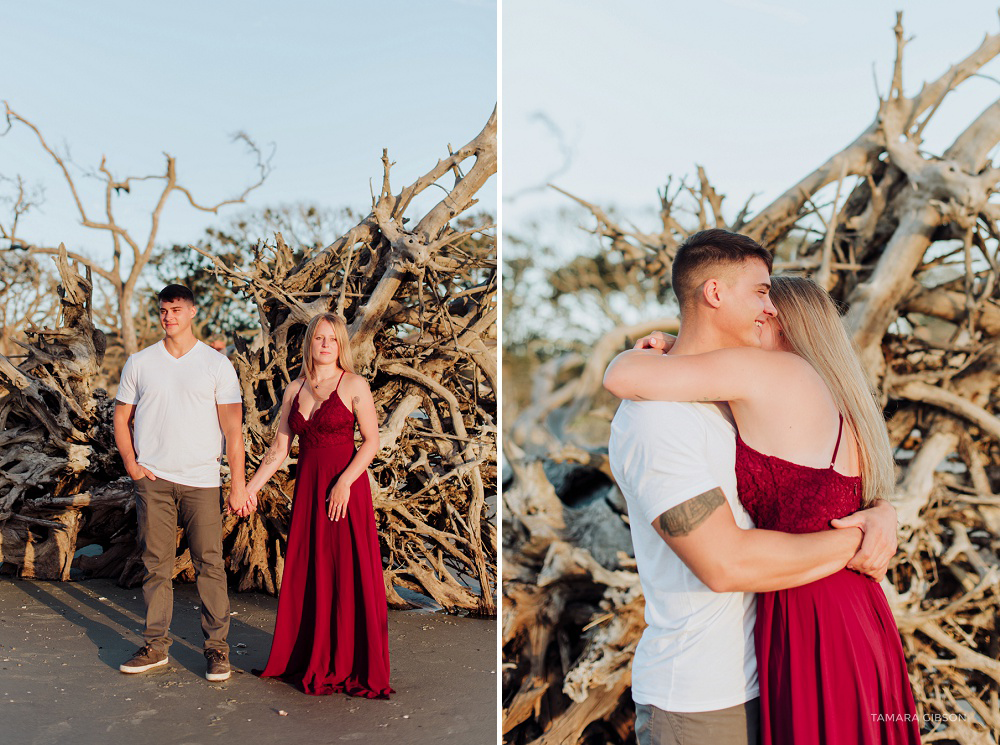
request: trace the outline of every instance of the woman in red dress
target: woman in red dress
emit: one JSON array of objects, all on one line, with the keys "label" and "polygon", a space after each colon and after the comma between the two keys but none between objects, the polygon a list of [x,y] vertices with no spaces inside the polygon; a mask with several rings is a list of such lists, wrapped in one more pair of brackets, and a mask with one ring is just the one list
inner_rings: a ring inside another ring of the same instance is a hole
[{"label": "woman in red dress", "polygon": [[[628,398],[681,401],[728,401],[738,428],[735,466],[740,500],[758,528],[800,533],[830,529],[831,522],[846,517],[892,492],[894,481],[892,454],[883,419],[834,304],[827,293],[809,279],[772,276],[770,295],[778,314],[761,328],[761,347],[728,348],[697,355],[658,355],[627,353],[613,363],[617,380],[612,389]],[[881,586],[870,578],[845,568],[823,579],[786,590],[757,593],[755,643],[761,692],[761,743],[765,745],[855,744],[874,745],[919,745],[919,726],[898,631]],[[666,352],[671,342],[660,335],[652,346]]]},{"label": "woman in red dress", "polygon": [[[367,380],[354,373],[346,325],[341,317],[327,313],[314,317],[305,335],[303,374],[284,392],[277,434],[262,463],[246,487],[253,498],[289,455],[293,436],[300,437],[296,479],[275,630],[270,655],[261,677],[278,677],[313,695],[341,693],[370,698],[388,698],[393,691],[389,684],[387,604],[367,467],[377,453],[379,441],[377,415]],[[355,449],[355,421],[363,442]]]}]

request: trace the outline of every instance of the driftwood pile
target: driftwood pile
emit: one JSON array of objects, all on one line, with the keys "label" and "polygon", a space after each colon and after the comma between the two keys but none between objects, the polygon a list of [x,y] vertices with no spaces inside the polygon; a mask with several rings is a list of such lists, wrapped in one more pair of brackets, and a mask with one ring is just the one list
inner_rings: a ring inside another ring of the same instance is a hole
[{"label": "driftwood pile", "polygon": [[[248,469],[251,474],[270,445],[284,388],[299,374],[304,327],[313,315],[331,309],[348,319],[357,370],[371,382],[381,424],[381,448],[370,470],[390,603],[408,606],[396,586],[425,594],[448,610],[495,615],[497,539],[495,506],[489,498],[496,488],[496,250],[490,218],[467,215],[477,192],[497,170],[496,112],[480,134],[395,195],[390,186],[390,161],[383,154],[384,178],[370,214],[328,247],[307,251],[300,262],[279,233],[272,242],[257,242],[249,267],[229,265],[208,254],[220,279],[257,305],[262,330],[251,344],[236,336],[233,359],[243,386]],[[112,401],[94,383],[105,349],[105,336],[95,328],[90,310],[91,272],[82,277],[63,251],[57,256],[64,312],[57,330],[30,330],[24,360],[18,365],[0,356],[0,382],[8,392],[0,401],[0,561],[23,577],[67,579],[75,567],[88,576],[111,576],[130,586],[142,579],[135,543],[134,499],[114,446],[111,424]],[[236,589],[279,591],[294,470],[294,456],[261,493],[259,511],[247,518],[226,517],[224,541],[229,573]],[[415,196],[434,186],[446,195],[420,218],[403,217]],[[180,531],[175,575],[194,576]],[[450,187],[438,182],[452,175]]]},{"label": "driftwood pile", "polygon": [[[900,517],[900,547],[884,586],[902,635],[926,742],[993,743],[1000,741],[1000,426],[998,393],[1000,313],[1000,209],[992,198],[1000,189],[1000,172],[989,159],[1000,140],[1000,100],[987,108],[940,155],[924,152],[921,133],[944,99],[1000,53],[1000,35],[988,35],[978,49],[912,96],[904,95],[902,80],[903,29],[896,21],[897,54],[892,82],[870,126],[846,147],[755,215],[746,205],[732,221],[723,217],[722,198],[699,168],[697,183],[668,187],[661,194],[662,231],[649,234],[619,225],[598,207],[577,199],[596,217],[596,233],[605,242],[605,257],[639,282],[667,282],[673,253],[687,234],[709,226],[748,233],[776,252],[775,271],[805,274],[821,282],[846,309],[845,321],[881,394],[898,465],[898,485],[891,497]],[[669,330],[670,319],[615,330],[581,353],[556,356],[538,368],[530,402],[505,430],[504,538],[503,697],[505,743],[626,743],[634,737],[629,665],[642,628],[643,603],[631,553],[624,502],[610,475],[605,441],[580,435],[602,419],[605,431],[616,404],[600,388],[601,374],[612,356],[655,327]]]}]

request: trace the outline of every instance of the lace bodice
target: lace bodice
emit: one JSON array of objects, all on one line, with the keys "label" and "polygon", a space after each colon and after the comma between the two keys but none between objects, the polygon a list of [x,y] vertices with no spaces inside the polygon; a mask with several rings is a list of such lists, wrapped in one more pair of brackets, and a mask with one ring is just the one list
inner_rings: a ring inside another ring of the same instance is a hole
[{"label": "lace bodice", "polygon": [[840,441],[839,436],[830,467],[825,469],[806,466],[761,453],[748,446],[737,434],[736,451],[736,471],[739,499],[752,518],[756,527],[792,533],[804,533],[830,529],[830,519],[845,517],[861,508],[861,477],[846,476],[834,470],[832,464],[835,460]]},{"label": "lace bodice", "polygon": [[301,386],[293,402],[288,422],[290,430],[299,437],[300,447],[327,447],[346,444],[354,445],[355,419],[353,412],[343,403],[338,392],[340,382],[329,396],[319,404],[307,420],[300,411],[299,400]]}]

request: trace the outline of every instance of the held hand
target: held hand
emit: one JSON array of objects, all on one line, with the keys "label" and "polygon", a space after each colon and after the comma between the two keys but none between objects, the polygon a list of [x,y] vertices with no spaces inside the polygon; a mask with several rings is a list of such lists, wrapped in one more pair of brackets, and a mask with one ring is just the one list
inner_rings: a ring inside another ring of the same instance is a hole
[{"label": "held hand", "polygon": [[876,506],[853,514],[844,518],[832,520],[831,525],[836,528],[858,527],[865,533],[861,547],[848,564],[847,568],[863,573],[878,581],[885,577],[888,565],[897,550],[897,538],[896,531],[897,523],[895,510],[888,502],[880,501]]},{"label": "held hand", "polygon": [[676,340],[676,337],[660,331],[655,331],[650,334],[639,339],[632,349],[647,349],[658,350],[664,353],[668,351],[673,345]]},{"label": "held hand", "polygon": [[258,494],[259,490],[256,488],[251,488],[249,482],[245,488],[249,504],[252,506],[252,510],[255,512],[258,505]]},{"label": "held hand", "polygon": [[347,514],[347,507],[350,496],[350,484],[338,479],[331,489],[328,500],[328,518],[333,521],[338,521]]},{"label": "held hand", "polygon": [[150,471],[137,463],[135,463],[131,466],[127,466],[126,469],[129,476],[134,481],[138,481],[144,478],[154,481],[158,478]]},{"label": "held hand", "polygon": [[244,518],[256,510],[256,501],[251,502],[244,485],[240,485],[232,484],[229,496],[227,500],[227,511]]}]

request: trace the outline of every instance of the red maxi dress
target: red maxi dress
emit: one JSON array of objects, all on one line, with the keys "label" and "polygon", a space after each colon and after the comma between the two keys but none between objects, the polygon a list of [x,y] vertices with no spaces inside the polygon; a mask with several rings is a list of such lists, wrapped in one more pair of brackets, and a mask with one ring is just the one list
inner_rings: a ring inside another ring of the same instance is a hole
[{"label": "red maxi dress", "polygon": [[299,437],[299,458],[275,630],[270,655],[261,677],[278,677],[313,695],[340,693],[369,698],[387,698],[394,692],[389,683],[387,606],[378,539],[367,472],[352,483],[346,516],[335,522],[327,517],[328,492],[355,454],[355,418],[335,390],[306,420],[299,410],[299,393],[293,402],[288,422],[291,432]]},{"label": "red maxi dress", "polygon": [[[761,695],[761,745],[919,745],[921,737],[898,629],[880,585],[868,578],[845,568],[821,580],[787,590],[758,593],[755,640]],[[861,508],[861,478],[844,476],[833,469],[844,425],[841,415],[841,429],[829,469],[804,466],[758,452],[737,437],[736,472],[740,500],[758,527],[797,534],[831,529],[828,521],[851,514]]]}]

